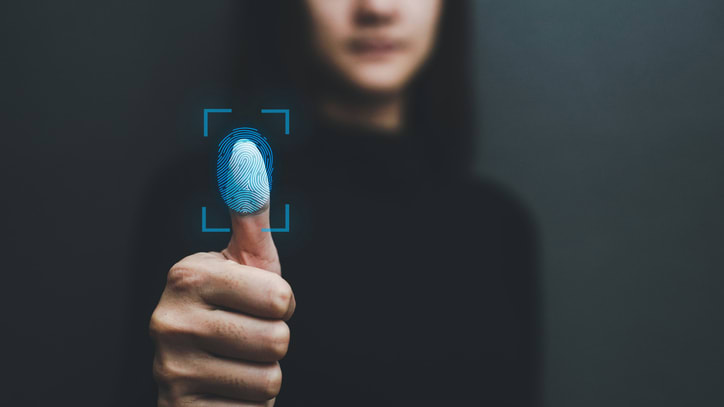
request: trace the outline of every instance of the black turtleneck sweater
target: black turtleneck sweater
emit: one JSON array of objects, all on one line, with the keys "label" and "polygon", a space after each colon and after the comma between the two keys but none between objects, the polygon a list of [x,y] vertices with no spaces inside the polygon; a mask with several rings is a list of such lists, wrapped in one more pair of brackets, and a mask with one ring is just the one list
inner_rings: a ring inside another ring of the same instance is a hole
[{"label": "black turtleneck sweater", "polygon": [[448,170],[443,159],[435,160],[434,148],[426,148],[411,135],[366,132],[342,127],[324,126],[314,131],[307,142],[285,153],[280,168],[278,204],[292,203],[291,233],[275,235],[284,276],[294,288],[299,306],[291,323],[292,341],[288,356],[282,363],[284,384],[277,406],[531,406],[536,371],[535,268],[533,232],[526,214],[513,198],[497,187]]},{"label": "black turtleneck sweater", "polygon": [[[284,377],[277,407],[370,406],[532,406],[535,399],[538,351],[534,232],[528,216],[515,199],[498,187],[453,170],[450,161],[436,157],[437,146],[412,135],[386,134],[325,125],[295,135],[294,143],[276,150],[271,215],[273,228],[283,223],[283,203],[291,204],[290,232],[274,234],[284,276],[294,288],[298,309],[289,323],[292,335],[288,356],[281,361]],[[229,236],[224,234],[189,234],[189,219],[197,219],[199,205],[208,201],[209,177],[199,176],[198,166],[205,158],[195,155],[181,159],[161,173],[144,206],[143,232],[137,238],[138,304],[131,330],[145,330],[134,334],[129,347],[131,358],[126,369],[125,388],[147,389],[148,406],[154,403],[150,378],[150,345],[146,337],[147,319],[160,294],[165,273],[175,260],[196,251],[222,249]],[[143,384],[136,377],[148,378]]]}]

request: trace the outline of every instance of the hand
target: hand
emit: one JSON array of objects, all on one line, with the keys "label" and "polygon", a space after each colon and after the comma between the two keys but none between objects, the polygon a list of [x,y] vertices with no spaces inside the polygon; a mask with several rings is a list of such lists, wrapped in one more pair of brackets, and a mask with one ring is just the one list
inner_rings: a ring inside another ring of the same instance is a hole
[{"label": "hand", "polygon": [[165,290],[150,320],[150,331],[156,345],[154,364],[154,375],[159,387],[158,406],[272,406],[281,386],[282,374],[278,361],[287,353],[290,332],[286,322],[295,310],[295,298],[289,285],[281,276],[281,269],[275,245],[269,232],[261,232],[262,228],[269,228],[268,208],[255,215],[232,214],[232,236],[228,247],[220,253],[197,253],[183,259],[170,269]]}]

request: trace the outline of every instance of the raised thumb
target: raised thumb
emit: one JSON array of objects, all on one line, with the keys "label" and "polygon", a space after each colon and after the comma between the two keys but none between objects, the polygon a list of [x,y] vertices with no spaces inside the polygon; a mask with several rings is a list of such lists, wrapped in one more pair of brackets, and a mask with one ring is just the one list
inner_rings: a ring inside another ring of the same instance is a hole
[{"label": "raised thumb", "polygon": [[222,196],[230,209],[232,235],[224,255],[239,263],[263,269],[280,274],[281,272],[277,251],[270,232],[265,230],[270,229],[269,213],[270,189],[264,160],[255,143],[245,139],[239,139],[233,146],[227,155],[228,161],[219,162],[219,185]]}]

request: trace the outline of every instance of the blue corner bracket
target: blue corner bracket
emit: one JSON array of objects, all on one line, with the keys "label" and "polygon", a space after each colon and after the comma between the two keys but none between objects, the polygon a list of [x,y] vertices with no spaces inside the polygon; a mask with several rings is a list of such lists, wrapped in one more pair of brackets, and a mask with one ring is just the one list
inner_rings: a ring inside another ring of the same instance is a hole
[{"label": "blue corner bracket", "polygon": [[206,232],[204,233],[211,232],[230,232],[230,228],[208,228],[207,225],[207,217],[206,215],[207,209],[206,207],[202,207],[202,232]]},{"label": "blue corner bracket", "polygon": [[[201,228],[203,233],[228,233],[232,230],[229,228],[211,228],[207,227],[207,208],[202,206],[202,226]],[[262,228],[262,232],[289,232],[290,230],[289,218],[290,210],[290,204],[285,204],[285,226],[282,228]]]},{"label": "blue corner bracket", "polygon": [[[207,227],[207,207],[202,207],[202,215],[201,230],[205,233],[227,233],[231,232],[230,228],[213,228]],[[290,134],[290,109],[261,109],[261,114],[284,114],[285,120],[285,136]],[[204,137],[208,139],[208,128],[209,114],[214,113],[232,113],[232,109],[228,108],[215,108],[211,109],[204,109]],[[261,232],[290,232],[290,227],[289,221],[290,213],[290,204],[285,204],[285,224],[283,228],[263,228]]]},{"label": "blue corner bracket", "polygon": [[288,109],[261,109],[261,113],[264,114],[284,114],[285,116],[285,135],[289,135],[290,131],[290,110]]},{"label": "blue corner bracket", "polygon": [[290,204],[285,204],[285,224],[284,228],[264,228],[263,227],[262,232],[289,232],[290,230],[289,220]]},{"label": "blue corner bracket", "polygon": [[231,113],[233,109],[226,108],[222,108],[224,109],[204,109],[204,137],[208,137],[208,117],[209,113]]}]

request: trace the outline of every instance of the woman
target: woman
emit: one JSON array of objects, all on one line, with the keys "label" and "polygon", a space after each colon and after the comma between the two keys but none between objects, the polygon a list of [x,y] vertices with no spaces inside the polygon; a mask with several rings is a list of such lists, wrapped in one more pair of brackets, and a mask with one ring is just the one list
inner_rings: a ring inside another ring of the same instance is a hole
[{"label": "woman", "polygon": [[[151,332],[156,344],[154,371],[159,388],[158,405],[221,406],[274,406],[290,406],[451,405],[520,406],[534,404],[537,356],[534,284],[535,250],[530,223],[521,207],[500,189],[469,177],[469,158],[472,123],[466,78],[464,4],[460,1],[422,0],[308,0],[301,2],[253,2],[247,11],[257,21],[245,35],[262,40],[243,52],[246,71],[239,86],[248,104],[291,106],[295,116],[293,136],[277,148],[272,208],[247,216],[232,213],[232,238],[224,251],[190,255],[171,268],[163,294],[151,318]],[[292,203],[292,234],[261,233],[280,203]]]}]

